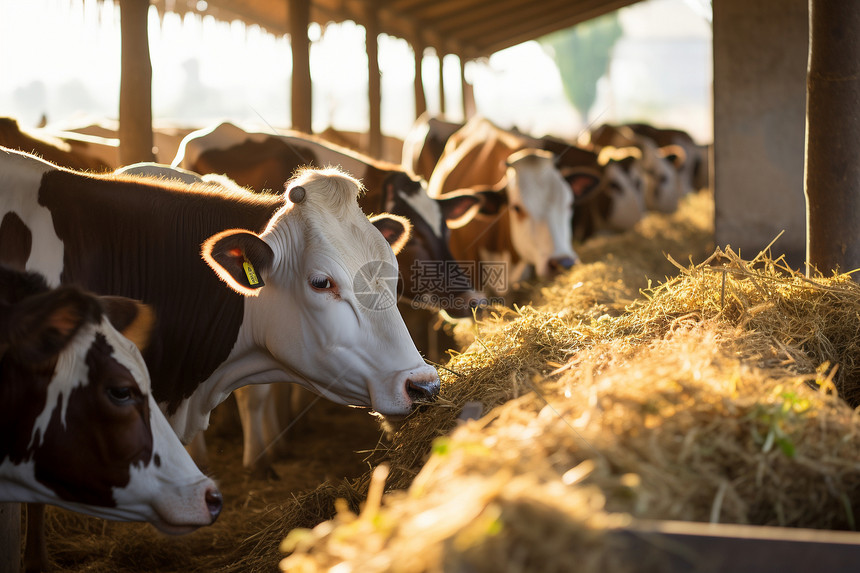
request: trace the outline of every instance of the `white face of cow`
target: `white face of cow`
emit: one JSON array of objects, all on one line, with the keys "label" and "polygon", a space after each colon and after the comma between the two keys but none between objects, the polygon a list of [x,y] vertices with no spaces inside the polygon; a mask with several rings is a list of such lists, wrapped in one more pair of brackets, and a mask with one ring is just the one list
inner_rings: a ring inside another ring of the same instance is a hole
[{"label": "white face of cow", "polygon": [[607,191],[612,200],[611,208],[606,220],[607,225],[614,231],[620,232],[631,229],[643,216],[645,209],[643,190],[644,183],[639,165],[634,163],[628,173],[619,164],[611,162],[606,165],[604,179],[604,183],[607,187]]},{"label": "white face of cow", "polygon": [[[198,470],[152,397],[148,372],[138,348],[97,311],[96,298],[68,286],[52,291],[39,289],[34,295],[11,304],[9,328],[0,333],[0,347],[6,348],[0,370],[4,437],[0,438],[0,501],[48,503],[110,520],[147,521],[166,533],[184,533],[212,523],[220,512],[221,498],[215,484]],[[127,299],[110,298],[105,310],[128,316],[130,307],[135,309],[136,318],[128,324],[125,332],[148,332],[153,319],[147,309]],[[8,286],[9,270],[3,269],[0,282]],[[44,403],[39,412],[31,406]]]},{"label": "white face of cow", "polygon": [[[257,375],[244,376],[244,383],[271,382],[290,381],[299,383],[337,403],[370,407],[383,415],[401,415],[410,412],[415,402],[432,398],[439,390],[439,380],[435,369],[425,364],[414,345],[396,306],[397,262],[392,247],[399,250],[408,235],[408,223],[385,216],[371,223],[357,204],[358,182],[337,169],[307,170],[288,184],[289,201],[259,237],[247,232],[226,231],[210,239],[204,247],[204,258],[232,287],[246,294],[246,317],[233,355],[250,353],[243,367]],[[265,285],[255,290],[243,267],[246,260],[252,262]]]},{"label": "white face of cow", "polygon": [[510,211],[511,238],[514,248],[523,260],[533,265],[538,276],[542,278],[572,266],[579,259],[572,247],[571,219],[573,212],[573,195],[569,186],[554,165],[552,153],[538,150],[525,150],[514,154],[508,159],[507,180],[508,204]]},{"label": "white face of cow", "polygon": [[670,214],[676,210],[682,193],[681,182],[676,169],[672,162],[661,155],[659,149],[654,142],[646,138],[639,138],[642,154],[642,166],[647,174],[645,192],[645,204],[647,209]]}]

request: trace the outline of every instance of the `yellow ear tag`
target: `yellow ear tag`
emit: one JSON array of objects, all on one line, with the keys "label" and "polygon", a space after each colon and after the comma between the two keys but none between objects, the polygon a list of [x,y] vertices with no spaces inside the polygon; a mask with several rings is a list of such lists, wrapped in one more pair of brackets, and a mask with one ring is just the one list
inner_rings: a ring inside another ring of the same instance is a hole
[{"label": "yellow ear tag", "polygon": [[243,263],[243,267],[250,286],[253,287],[258,286],[256,285],[262,286],[261,281],[256,272],[252,264],[246,258]]}]

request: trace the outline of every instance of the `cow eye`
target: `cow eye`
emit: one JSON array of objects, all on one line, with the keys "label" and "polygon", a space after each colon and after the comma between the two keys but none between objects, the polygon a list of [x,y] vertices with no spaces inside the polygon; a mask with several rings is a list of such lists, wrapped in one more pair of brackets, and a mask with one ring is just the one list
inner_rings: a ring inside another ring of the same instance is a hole
[{"label": "cow eye", "polygon": [[118,406],[127,405],[133,402],[135,398],[132,388],[128,387],[111,387],[106,390],[109,399]]},{"label": "cow eye", "polygon": [[331,290],[334,286],[332,281],[328,277],[322,276],[313,276],[309,280],[311,287],[317,290]]}]

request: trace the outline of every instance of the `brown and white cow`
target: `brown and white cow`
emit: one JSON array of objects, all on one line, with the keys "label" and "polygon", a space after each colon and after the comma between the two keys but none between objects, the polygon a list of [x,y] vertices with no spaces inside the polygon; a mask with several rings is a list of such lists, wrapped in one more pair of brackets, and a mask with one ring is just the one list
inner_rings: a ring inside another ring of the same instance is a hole
[{"label": "brown and white cow", "polygon": [[399,249],[409,230],[406,220],[383,215],[370,222],[356,203],[361,184],[338,169],[304,170],[288,184],[292,193],[276,196],[203,184],[190,186],[120,175],[86,175],[62,169],[25,154],[0,149],[0,262],[10,256],[48,277],[49,284],[76,283],[100,293],[131,296],[155,307],[158,318],[154,340],[144,353],[153,381],[153,394],[184,444],[207,426],[210,410],[243,385],[288,381],[299,384],[338,403],[369,407],[383,415],[406,415],[417,403],[435,397],[440,383],[435,369],[423,363],[394,304],[394,287],[378,270],[398,268],[392,248]]},{"label": "brown and white cow", "polygon": [[445,151],[428,183],[428,192],[432,197],[442,198],[460,189],[470,189],[482,193],[484,201],[478,215],[468,224],[452,231],[451,248],[456,258],[481,264],[498,263],[504,264],[508,272],[499,292],[521,279],[530,264],[540,279],[572,266],[579,259],[572,248],[571,223],[574,198],[569,185],[555,166],[553,154],[541,149],[530,148],[522,137],[498,128],[484,118],[474,118],[450,138]]},{"label": "brown and white cow", "polygon": [[106,172],[113,169],[108,163],[97,157],[84,151],[80,148],[87,145],[87,141],[68,140],[36,130],[22,130],[14,118],[0,117],[0,146],[26,152],[40,157],[56,165],[82,171]]},{"label": "brown and white cow", "polygon": [[442,155],[448,139],[465,124],[445,120],[425,112],[419,116],[413,124],[404,141],[401,157],[401,164],[407,171],[429,180],[435,167]]},{"label": "brown and white cow", "polygon": [[222,508],[221,496],[215,484],[198,470],[153,399],[148,371],[137,345],[147,342],[153,321],[151,310],[135,301],[118,297],[97,297],[72,285],[50,289],[42,276],[0,265],[0,501],[45,503],[107,519],[126,521],[148,521],[163,532],[179,534],[213,523]]}]

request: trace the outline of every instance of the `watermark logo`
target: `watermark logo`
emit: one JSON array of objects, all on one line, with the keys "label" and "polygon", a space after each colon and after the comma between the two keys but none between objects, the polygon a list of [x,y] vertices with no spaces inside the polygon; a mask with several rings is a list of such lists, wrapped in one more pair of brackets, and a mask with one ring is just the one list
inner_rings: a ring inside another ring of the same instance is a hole
[{"label": "watermark logo", "polygon": [[[508,275],[506,262],[489,262],[420,260],[414,262],[410,269],[410,284],[413,292],[420,293],[410,301],[413,309],[457,311],[459,315],[469,311],[479,302],[462,294],[475,290],[486,292],[504,293],[507,289]],[[352,281],[357,301],[364,309],[376,311],[386,310],[396,305],[402,293],[404,283],[396,266],[386,261],[370,261],[361,267]],[[483,299],[482,305],[504,304],[504,298]]]},{"label": "watermark logo", "polygon": [[411,286],[413,292],[433,293],[460,292],[473,289],[484,291],[503,292],[507,290],[507,283],[508,275],[506,262],[498,261],[453,261],[419,260],[414,262],[410,270]]},{"label": "watermark logo", "polygon": [[398,290],[399,274],[397,267],[386,261],[371,261],[362,266],[356,274],[353,280],[353,286],[357,302],[368,310],[386,310],[396,305],[400,294]]}]

